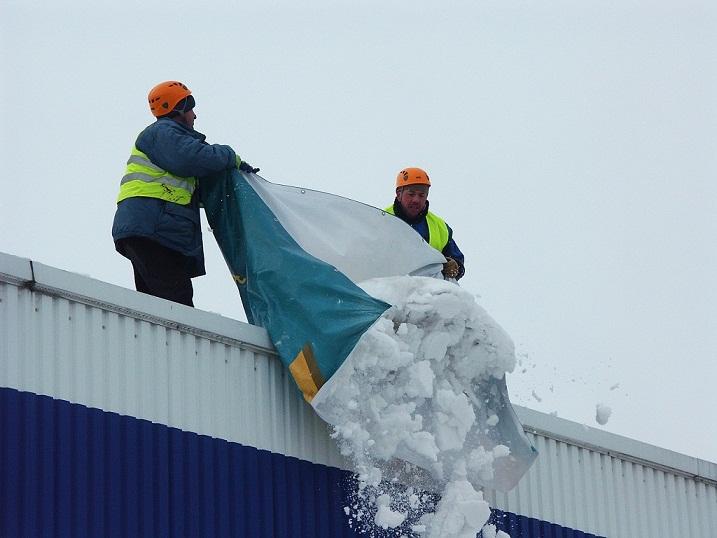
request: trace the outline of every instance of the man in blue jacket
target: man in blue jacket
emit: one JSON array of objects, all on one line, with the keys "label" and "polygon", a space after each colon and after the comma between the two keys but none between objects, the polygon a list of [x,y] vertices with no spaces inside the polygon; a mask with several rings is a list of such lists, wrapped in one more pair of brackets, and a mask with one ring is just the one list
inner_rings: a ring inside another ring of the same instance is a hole
[{"label": "man in blue jacket", "polygon": [[158,119],[140,133],[131,152],[125,174],[121,181],[117,207],[112,230],[116,250],[130,260],[133,266],[136,290],[193,307],[193,291],[191,278],[205,274],[198,196],[198,178],[220,171],[235,168],[248,172],[259,171],[240,159],[229,145],[207,144],[206,136],[194,130],[195,100],[187,86],[178,81],[166,81],[152,88],[148,96],[151,113]]},{"label": "man in blue jacket", "polygon": [[446,279],[459,279],[465,274],[464,261],[464,256],[453,239],[453,231],[442,218],[429,211],[428,193],[431,184],[427,173],[419,168],[411,167],[403,170],[397,175],[396,184],[396,197],[393,205],[386,208],[387,212],[400,218],[412,227],[434,248],[442,253],[447,260],[443,267],[442,273]]}]

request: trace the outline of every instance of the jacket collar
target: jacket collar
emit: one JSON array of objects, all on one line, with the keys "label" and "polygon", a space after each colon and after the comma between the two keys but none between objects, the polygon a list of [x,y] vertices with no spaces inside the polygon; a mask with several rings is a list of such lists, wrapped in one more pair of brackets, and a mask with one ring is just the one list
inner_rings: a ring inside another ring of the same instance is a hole
[{"label": "jacket collar", "polygon": [[184,124],[173,119],[168,117],[160,117],[155,121],[160,122],[167,123],[172,126],[180,128],[185,131],[193,137],[204,141],[207,136],[189,127]]}]

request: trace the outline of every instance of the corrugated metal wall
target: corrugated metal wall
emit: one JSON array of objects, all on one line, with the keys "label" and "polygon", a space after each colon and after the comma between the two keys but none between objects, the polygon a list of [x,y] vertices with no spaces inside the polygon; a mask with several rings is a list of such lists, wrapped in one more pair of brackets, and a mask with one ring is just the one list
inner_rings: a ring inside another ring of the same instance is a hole
[{"label": "corrugated metal wall", "polygon": [[162,325],[64,298],[36,292],[10,284],[0,283],[0,385],[139,418],[197,433],[340,467],[342,462],[323,422],[318,419],[301,397],[282,365],[272,354],[255,347],[241,346],[238,338],[232,343],[221,342]]},{"label": "corrugated metal wall", "polygon": [[0,470],[0,534],[3,538],[49,536],[73,538],[120,537],[280,537],[355,537],[342,510],[347,503],[341,487],[345,471],[152,423],[3,387],[0,391]]},{"label": "corrugated metal wall", "polygon": [[674,470],[670,470],[622,456],[606,454],[604,450],[583,448],[575,444],[528,432],[540,455],[535,464],[515,489],[507,494],[488,492],[486,497],[492,506],[505,510],[610,537],[635,537],[646,538],[679,536],[707,538],[717,538],[717,484],[712,480],[700,480]]},{"label": "corrugated metal wall", "polygon": [[[172,431],[182,431],[282,454],[333,467],[346,467],[324,425],[305,403],[270,348],[265,334],[254,327],[36,264],[0,254],[0,387],[54,398],[168,427]],[[599,444],[580,443],[581,433],[568,440],[559,430],[560,420],[542,415],[546,425],[530,434],[541,455],[527,477],[509,494],[486,492],[500,527],[511,532],[513,537],[579,536],[573,528],[598,536],[629,537],[689,536],[693,538],[716,538],[717,530],[717,466],[703,461],[706,469],[697,480],[678,464],[649,463],[637,448],[620,455]],[[1,461],[11,462],[12,441],[6,433]],[[9,432],[6,416],[1,432]],[[55,477],[67,471],[56,468]],[[53,461],[44,461],[49,471]]]}]

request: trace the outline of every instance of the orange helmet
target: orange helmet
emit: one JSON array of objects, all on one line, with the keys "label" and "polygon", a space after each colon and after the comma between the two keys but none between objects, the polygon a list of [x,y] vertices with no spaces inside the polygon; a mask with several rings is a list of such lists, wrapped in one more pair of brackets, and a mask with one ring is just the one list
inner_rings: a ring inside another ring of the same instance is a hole
[{"label": "orange helmet", "polygon": [[396,188],[404,187],[405,186],[418,184],[419,185],[431,186],[430,179],[425,171],[416,167],[411,167],[404,169],[398,173],[396,181]]},{"label": "orange helmet", "polygon": [[178,103],[187,96],[191,95],[191,91],[183,83],[176,81],[167,81],[159,84],[152,88],[149,93],[148,98],[150,109],[152,113],[155,117],[163,116],[171,112]]}]

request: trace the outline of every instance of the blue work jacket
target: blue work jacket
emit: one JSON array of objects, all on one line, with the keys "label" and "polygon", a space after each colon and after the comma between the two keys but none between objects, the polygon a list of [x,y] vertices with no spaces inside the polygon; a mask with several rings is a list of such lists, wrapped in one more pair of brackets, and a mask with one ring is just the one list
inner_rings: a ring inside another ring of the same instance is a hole
[{"label": "blue work jacket", "polygon": [[[144,237],[183,254],[188,258],[188,271],[191,277],[205,274],[204,259],[200,220],[198,191],[195,191],[189,204],[183,205],[155,198],[136,196],[124,199],[117,206],[112,229],[112,234],[117,250],[122,254],[120,240],[129,237]],[[153,164],[177,176],[199,178],[219,171],[236,167],[236,155],[231,146],[205,143],[206,136],[169,118],[160,118],[142,131],[136,141],[135,146],[149,158]]]}]

